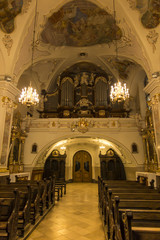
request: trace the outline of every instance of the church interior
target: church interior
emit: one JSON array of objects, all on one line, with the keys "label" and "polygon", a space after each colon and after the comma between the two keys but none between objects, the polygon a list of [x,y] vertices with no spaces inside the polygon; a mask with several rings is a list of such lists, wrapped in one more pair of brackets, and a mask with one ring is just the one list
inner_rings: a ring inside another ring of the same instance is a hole
[{"label": "church interior", "polygon": [[[45,179],[53,179],[50,183],[56,189],[54,194],[59,194],[59,184],[62,188],[66,183],[70,193],[74,195],[70,188],[76,183],[81,192],[80,184],[94,192],[92,184],[96,185],[98,193],[97,201],[105,227],[107,220],[106,214],[107,208],[102,199],[106,196],[104,191],[106,183],[114,188],[114,184],[124,183],[124,188],[132,182],[136,185],[137,181],[146,188],[152,188],[152,200],[158,201],[158,192],[160,181],[160,0],[61,0],[57,1],[49,0],[0,0],[0,7],[0,123],[1,127],[0,136],[0,196],[4,190],[2,185],[7,183],[9,178],[10,184],[19,181],[41,182]],[[109,225],[105,239],[128,240],[147,240],[146,236],[136,235],[131,237],[124,234],[120,239],[116,226],[113,228]],[[83,240],[93,239],[95,234],[87,234],[75,239]],[[49,236],[36,236],[27,239],[50,239]],[[70,237],[57,236],[57,240],[74,239]],[[158,235],[150,239],[156,240],[160,239],[160,223]],[[13,235],[4,239],[15,240],[17,236]],[[96,236],[96,240],[101,240],[105,238]],[[77,204],[78,212],[83,214]],[[128,214],[121,214],[128,219]],[[0,219],[0,235],[1,233],[1,217]],[[64,203],[69,207],[69,201]],[[0,198],[0,212],[1,208],[1,196]],[[115,199],[115,207],[117,203]]]}]

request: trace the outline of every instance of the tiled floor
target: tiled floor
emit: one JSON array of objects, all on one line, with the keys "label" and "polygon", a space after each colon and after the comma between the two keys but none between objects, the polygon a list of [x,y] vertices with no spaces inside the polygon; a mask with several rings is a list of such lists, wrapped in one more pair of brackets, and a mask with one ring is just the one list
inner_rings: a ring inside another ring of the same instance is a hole
[{"label": "tiled floor", "polygon": [[67,185],[67,193],[56,205],[47,215],[37,227],[34,231],[27,239],[28,240],[89,240],[104,240],[104,236],[101,219],[99,214],[98,205],[98,188],[97,184],[93,183],[71,183]]}]

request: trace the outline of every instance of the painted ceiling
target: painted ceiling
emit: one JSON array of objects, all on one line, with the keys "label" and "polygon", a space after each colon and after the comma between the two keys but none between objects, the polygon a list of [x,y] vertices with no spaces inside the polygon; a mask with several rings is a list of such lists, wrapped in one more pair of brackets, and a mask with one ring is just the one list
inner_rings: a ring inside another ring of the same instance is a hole
[{"label": "painted ceiling", "polygon": [[15,27],[14,24],[14,18],[21,12],[23,5],[23,0],[11,0],[13,1],[5,0],[0,0],[0,27],[3,32],[8,33],[8,34],[13,32]]},{"label": "painted ceiling", "polygon": [[142,16],[141,17],[141,21],[144,27],[149,29],[154,28],[158,26],[160,22],[160,0],[144,0],[146,1],[140,0],[136,0],[136,6],[135,4],[136,9],[137,9],[141,12]]},{"label": "painted ceiling", "polygon": [[131,61],[130,60],[121,58],[122,59],[118,59],[114,57],[108,57],[105,59],[107,63],[111,66],[111,68],[117,71],[118,73],[119,78],[126,80],[128,78],[129,70],[130,66],[132,66],[136,64]]},{"label": "painted ceiling", "polygon": [[122,32],[120,28],[116,25],[113,16],[102,9],[98,7],[94,4],[90,2],[82,0],[77,0],[75,4],[75,1],[70,2],[65,5],[58,11],[52,14],[48,19],[41,34],[42,41],[45,43],[50,44],[54,46],[72,46],[79,47],[90,46],[98,44],[109,43],[116,39],[119,40],[122,36]]}]

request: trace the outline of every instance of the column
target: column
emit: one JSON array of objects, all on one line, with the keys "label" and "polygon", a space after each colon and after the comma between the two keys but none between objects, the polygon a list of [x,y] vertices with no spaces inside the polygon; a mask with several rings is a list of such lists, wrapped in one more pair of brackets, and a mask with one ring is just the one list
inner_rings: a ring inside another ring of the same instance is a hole
[{"label": "column", "polygon": [[158,160],[158,169],[160,169],[160,72],[155,72],[157,73],[152,74],[152,78],[145,88],[144,89],[145,92],[149,94],[150,94],[151,103],[152,111],[153,122],[155,137],[157,158]]},{"label": "column", "polygon": [[20,164],[20,172],[23,172],[24,168],[24,145],[26,136],[21,136],[21,148],[20,161],[19,166]]},{"label": "column", "polygon": [[0,171],[6,171],[7,169],[8,158],[10,149],[10,142],[11,132],[12,122],[13,112],[16,107],[16,99],[20,92],[11,82],[4,80],[1,77],[0,82],[0,125],[1,129],[0,134]]}]

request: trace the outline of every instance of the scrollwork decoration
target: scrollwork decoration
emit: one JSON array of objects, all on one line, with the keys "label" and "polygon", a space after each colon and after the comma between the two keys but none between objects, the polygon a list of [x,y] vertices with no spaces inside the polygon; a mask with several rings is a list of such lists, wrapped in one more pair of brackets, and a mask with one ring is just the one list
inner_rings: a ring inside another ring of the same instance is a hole
[{"label": "scrollwork decoration", "polygon": [[146,37],[148,42],[150,42],[148,43],[152,45],[153,53],[156,51],[156,45],[159,35],[155,30],[150,30],[147,36]]},{"label": "scrollwork decoration", "polygon": [[9,36],[11,35],[5,34],[3,38],[2,37],[2,41],[7,50],[8,56],[10,55],[10,51],[12,47],[13,43],[13,39]]}]

